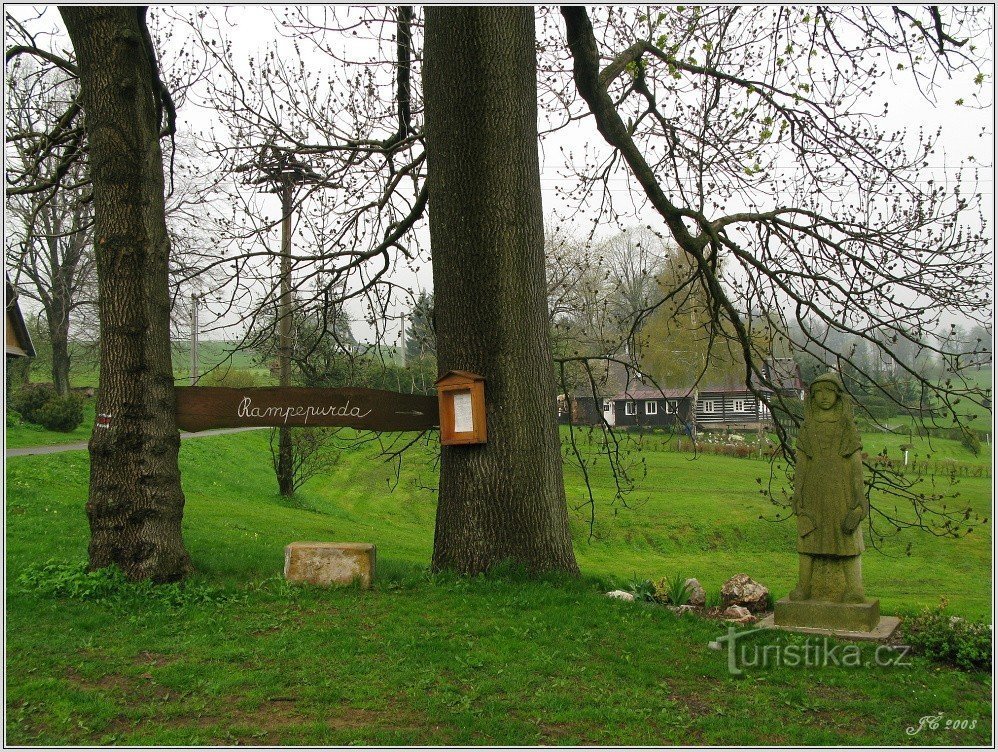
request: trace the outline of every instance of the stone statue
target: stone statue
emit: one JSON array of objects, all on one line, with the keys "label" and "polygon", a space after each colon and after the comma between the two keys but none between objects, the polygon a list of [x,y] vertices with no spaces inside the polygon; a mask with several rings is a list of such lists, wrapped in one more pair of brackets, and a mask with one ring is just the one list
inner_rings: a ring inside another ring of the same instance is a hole
[{"label": "stone statue", "polygon": [[848,396],[838,375],[831,372],[817,378],[810,386],[804,407],[804,421],[797,440],[797,459],[792,504],[797,517],[797,550],[799,554],[799,581],[789,597],[790,601],[819,601],[860,604],[865,602],[861,572],[861,557],[864,547],[861,523],[870,511],[863,487],[861,443]]},{"label": "stone statue", "polygon": [[814,633],[846,635],[861,633],[867,638],[886,639],[898,627],[898,617],[880,615],[879,600],[865,597],[861,571],[861,555],[864,550],[862,523],[869,513],[869,504],[864,491],[860,435],[854,422],[850,400],[838,375],[831,371],[810,384],[804,407],[804,421],[797,440],[797,458],[792,505],[797,517],[797,549],[799,556],[799,580],[789,596],[776,602],[771,624],[760,625]]}]

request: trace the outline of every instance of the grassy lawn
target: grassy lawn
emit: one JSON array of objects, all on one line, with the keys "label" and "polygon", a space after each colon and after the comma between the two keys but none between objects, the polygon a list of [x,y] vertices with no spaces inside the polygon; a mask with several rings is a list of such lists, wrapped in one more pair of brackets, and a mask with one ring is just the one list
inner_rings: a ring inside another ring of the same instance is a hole
[{"label": "grassy lawn", "polygon": [[[231,369],[252,372],[261,386],[277,383],[268,368],[256,351],[248,350],[233,350],[239,343],[235,341],[201,340],[198,345],[199,373],[203,376],[214,369],[214,376],[223,376]],[[188,341],[174,341],[172,345],[172,358],[175,379],[178,385],[188,385],[190,375],[190,345]]]},{"label": "grassy lawn", "polygon": [[[753,460],[647,451],[648,472],[626,506],[613,508],[609,473],[598,464],[593,470],[598,516],[591,541],[586,508],[573,513],[572,527],[582,579],[530,582],[511,574],[469,580],[427,575],[435,513],[433,444],[408,455],[394,491],[394,472],[369,448],[346,450],[332,475],[312,481],[292,503],[278,499],[263,431],[184,441],[181,458],[187,504],[183,529],[198,575],[185,587],[148,592],[125,585],[100,598],[57,598],[44,588],[52,580],[30,566],[51,559],[73,565],[86,560],[86,452],[7,460],[7,742],[11,744],[284,744],[482,744],[977,745],[991,743],[991,678],[913,659],[913,666],[876,668],[757,668],[739,680],[726,673],[725,654],[706,647],[724,631],[720,623],[675,615],[662,608],[610,601],[601,594],[612,584],[679,573],[700,578],[710,594],[736,572],[746,572],[782,597],[793,583],[793,532],[788,524],[759,520],[773,511],[754,480],[768,472],[768,464]],[[864,559],[866,587],[888,613],[912,614],[946,596],[953,614],[990,618],[991,525],[955,542],[909,533]],[[378,545],[378,584],[369,591],[288,587],[280,580],[284,545],[295,540],[357,540]],[[925,730],[913,738],[904,730],[935,711],[950,719],[977,720],[974,730]],[[991,479],[963,479],[960,500],[990,511]],[[585,500],[579,471],[570,467],[565,473],[570,505]],[[757,635],[746,640],[800,644],[801,636]]]},{"label": "grassy lawn", "polygon": [[990,464],[990,445],[982,442],[980,455],[975,455],[958,441],[931,437],[921,437],[916,434],[881,432],[866,432],[862,436],[864,451],[872,455],[881,454],[886,449],[888,458],[904,461],[904,445],[910,445],[909,459],[954,460],[978,464]]}]

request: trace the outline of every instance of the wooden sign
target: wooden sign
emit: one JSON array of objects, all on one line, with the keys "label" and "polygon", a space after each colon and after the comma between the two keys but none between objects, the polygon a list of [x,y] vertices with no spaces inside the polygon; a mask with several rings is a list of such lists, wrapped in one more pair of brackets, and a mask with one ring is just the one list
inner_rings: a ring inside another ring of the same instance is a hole
[{"label": "wooden sign", "polygon": [[487,443],[487,431],[485,411],[484,378],[479,375],[463,371],[452,370],[436,381],[439,406],[441,445],[462,445]]},{"label": "wooden sign", "polygon": [[337,388],[271,387],[249,388],[202,387],[176,387],[177,425],[181,430],[198,431],[213,428],[242,427],[307,427],[336,426],[379,431],[421,431],[439,426],[437,397],[433,396],[403,394],[388,391],[351,387]]}]

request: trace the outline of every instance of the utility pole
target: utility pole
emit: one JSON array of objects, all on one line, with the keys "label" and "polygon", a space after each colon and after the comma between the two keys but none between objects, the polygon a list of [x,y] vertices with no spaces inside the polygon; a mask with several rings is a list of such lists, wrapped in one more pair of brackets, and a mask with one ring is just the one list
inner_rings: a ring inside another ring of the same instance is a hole
[{"label": "utility pole", "polygon": [[199,328],[199,297],[197,293],[192,293],[191,298],[191,334],[190,357],[191,362],[190,369],[190,386],[196,386],[199,376],[198,348]]},{"label": "utility pole", "polygon": [[[293,305],[291,273],[292,269],[291,246],[294,186],[307,183],[324,183],[323,179],[306,164],[297,160],[292,153],[272,146],[266,146],[262,151],[257,162],[242,168],[258,172],[259,176],[251,182],[258,184],[268,184],[272,186],[272,191],[280,194],[282,207],[282,232],[279,273],[278,330],[278,349],[279,387],[291,386],[292,328]],[[283,426],[278,429],[278,446],[276,471],[280,495],[291,496],[294,491],[293,447],[290,427]]]},{"label": "utility pole", "polygon": [[[281,172],[282,207],[282,237],[280,265],[279,337],[278,342],[279,374],[279,386],[284,387],[291,386],[291,321],[292,313],[291,290],[291,227],[293,176],[286,172]],[[294,490],[293,477],[293,457],[291,433],[287,426],[279,427],[277,475],[280,495],[291,496]]]},{"label": "utility pole", "polygon": [[407,367],[408,365],[407,344],[406,335],[406,315],[404,313],[401,320],[401,350],[403,367]]}]

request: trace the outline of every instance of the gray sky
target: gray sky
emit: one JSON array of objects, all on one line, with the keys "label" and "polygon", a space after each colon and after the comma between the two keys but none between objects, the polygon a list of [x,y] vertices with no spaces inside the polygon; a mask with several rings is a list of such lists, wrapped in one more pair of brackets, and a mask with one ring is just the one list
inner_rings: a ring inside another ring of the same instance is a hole
[{"label": "gray sky", "polygon": [[[974,86],[970,80],[955,80],[947,83],[945,96],[934,106],[921,95],[908,72],[900,72],[888,83],[881,82],[871,93],[871,110],[878,110],[884,101],[889,105],[889,114],[882,122],[885,129],[923,127],[929,131],[941,126],[944,130],[939,150],[922,179],[947,180],[953,177],[959,160],[973,153],[980,167],[979,191],[984,195],[986,220],[992,228],[994,213],[993,54],[989,53],[990,64],[984,88]],[[542,141],[541,180],[546,217],[569,213],[569,207],[555,189],[564,183],[563,151],[577,153],[587,148],[604,155],[610,152],[588,118],[546,137]],[[264,8],[232,6],[224,10],[216,5],[214,13],[234,25],[228,36],[237,56],[257,55],[277,39],[273,18]],[[623,211],[623,224],[663,227],[660,218],[645,205],[644,199],[626,173],[618,172],[609,182],[617,211]],[[578,236],[593,234],[598,240],[616,232],[618,228],[596,215],[590,205],[589,214],[573,219],[573,229]],[[432,286],[430,267],[424,263],[417,274],[401,269],[396,281],[408,287],[427,290]],[[207,127],[214,118],[209,110],[187,106],[179,113],[195,130]],[[165,66],[169,66],[171,57],[187,42],[178,34],[160,50]],[[212,338],[234,336],[232,328],[219,327],[224,321],[202,324]],[[261,211],[275,217],[279,215],[279,208],[274,197],[260,196],[259,203]],[[347,39],[343,43],[342,51],[355,58],[367,53],[363,44]],[[370,338],[373,332],[361,322],[354,322],[354,332],[359,339]],[[32,15],[30,7],[7,7],[15,16],[23,18]],[[985,107],[968,106],[977,91],[983,92]],[[55,8],[49,8],[45,16],[51,24],[61,26]],[[419,235],[422,245],[428,249],[429,243],[424,223]],[[541,130],[549,125],[542,110]],[[177,7],[177,12],[191,11],[193,6]],[[993,268],[981,271],[993,277]],[[166,16],[162,11],[156,10],[153,16]],[[326,64],[318,56],[316,66]],[[988,40],[989,50],[993,50],[993,40]],[[957,99],[964,99],[965,105],[956,104]],[[788,163],[787,169],[797,169]]]}]

